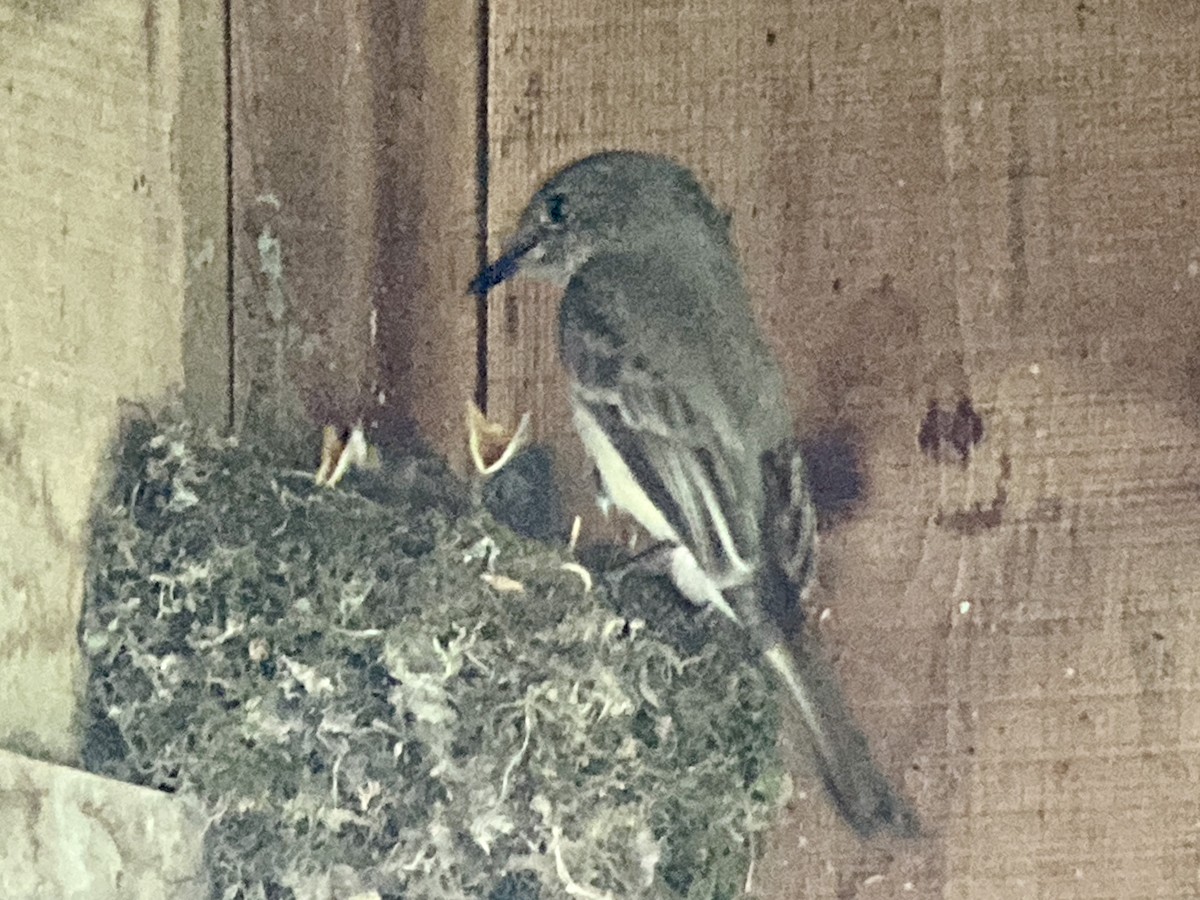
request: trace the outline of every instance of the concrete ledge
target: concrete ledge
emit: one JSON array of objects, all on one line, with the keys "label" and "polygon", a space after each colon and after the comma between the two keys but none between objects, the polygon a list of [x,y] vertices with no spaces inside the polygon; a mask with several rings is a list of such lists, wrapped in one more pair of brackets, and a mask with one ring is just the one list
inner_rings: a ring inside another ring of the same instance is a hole
[{"label": "concrete ledge", "polygon": [[73,898],[92,900],[200,900],[208,895],[201,854],[202,820],[198,813],[169,795],[117,782],[77,770],[0,751],[0,858],[0,896],[9,900]]}]

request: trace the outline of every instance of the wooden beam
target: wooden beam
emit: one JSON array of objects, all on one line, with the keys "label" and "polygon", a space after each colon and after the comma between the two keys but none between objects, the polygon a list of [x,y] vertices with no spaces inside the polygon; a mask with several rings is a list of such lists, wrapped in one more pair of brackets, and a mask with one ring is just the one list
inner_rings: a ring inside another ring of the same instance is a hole
[{"label": "wooden beam", "polygon": [[[181,56],[211,51],[199,46],[212,32],[182,36],[179,4],[106,0],[88,5],[0,2],[0,246],[0,284],[0,535],[0,743],[54,759],[71,760],[76,753],[75,694],[81,661],[75,639],[88,549],[87,520],[117,423],[121,399],[158,404],[179,388],[183,373],[184,283],[188,257],[184,213],[190,204],[180,171],[204,172],[208,142],[197,148],[178,144],[172,135],[196,132],[181,75]],[[192,176],[192,190],[204,179]]]},{"label": "wooden beam", "polygon": [[388,442],[420,436],[443,452],[463,457],[463,405],[475,388],[475,321],[465,289],[476,254],[474,139],[476,123],[474,5],[463,0],[441,3],[360,1],[346,5],[290,2],[270,7],[242,2],[233,4],[233,209],[235,240],[235,417],[239,426],[291,422],[348,424],[363,418]]},{"label": "wooden beam", "polygon": [[226,5],[208,1],[179,4],[179,114],[173,134],[172,152],[177,160],[181,196],[185,260],[183,361],[186,404],[190,415],[198,421],[221,429],[231,426],[232,387],[229,266],[228,77]]}]

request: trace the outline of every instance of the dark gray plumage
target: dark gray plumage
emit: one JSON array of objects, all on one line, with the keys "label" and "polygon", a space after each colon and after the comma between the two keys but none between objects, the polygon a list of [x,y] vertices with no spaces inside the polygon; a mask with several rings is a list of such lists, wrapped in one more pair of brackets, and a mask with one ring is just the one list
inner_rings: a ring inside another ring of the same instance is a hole
[{"label": "dark gray plumage", "polygon": [[570,375],[574,424],[600,474],[605,495],[669,548],[667,567],[678,588],[693,602],[712,605],[749,632],[801,712],[818,772],[846,820],[862,835],[884,830],[913,835],[917,819],[872,762],[866,740],[844,705],[830,666],[812,634],[803,634],[791,648],[768,611],[799,603],[811,581],[815,566],[816,517],[786,403],[782,377],[756,326],[727,224],[689,170],[662,156],[611,151],[587,157],[554,174],[531,198],[502,257],[479,274],[471,289],[479,293],[518,273],[566,286],[560,313],[560,351]]}]

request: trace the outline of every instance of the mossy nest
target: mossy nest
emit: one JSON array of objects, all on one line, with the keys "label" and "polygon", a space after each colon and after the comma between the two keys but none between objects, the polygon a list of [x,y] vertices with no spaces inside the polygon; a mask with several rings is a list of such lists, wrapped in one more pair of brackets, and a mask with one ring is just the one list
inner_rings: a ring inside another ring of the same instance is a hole
[{"label": "mossy nest", "polygon": [[656,579],[627,578],[619,597],[561,568],[568,551],[519,539],[480,509],[467,489],[433,459],[397,458],[334,489],[320,488],[276,450],[200,433],[183,424],[138,422],[126,429],[111,490],[95,516],[93,553],[81,639],[90,663],[86,762],[96,772],[196,798],[211,819],[205,850],[215,898],[272,898],[731,898],[740,895],[759,832],[773,821],[789,786],[776,752],[780,715],[771,688],[736,635],[696,616]]}]

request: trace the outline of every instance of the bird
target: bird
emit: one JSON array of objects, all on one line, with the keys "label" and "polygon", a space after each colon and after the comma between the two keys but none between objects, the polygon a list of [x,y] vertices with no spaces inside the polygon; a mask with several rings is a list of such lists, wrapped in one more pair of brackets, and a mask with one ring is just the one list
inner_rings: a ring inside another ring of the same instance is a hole
[{"label": "bird", "polygon": [[786,400],[783,376],[756,322],[731,233],[731,218],[716,206],[691,169],[667,156],[631,150],[608,150],[583,157],[554,172],[533,194],[497,259],[483,267],[468,289],[477,296],[518,275],[564,288],[558,316],[559,355],[568,375],[573,425],[599,475],[604,499],[629,514],[655,541],[657,560],[686,599],[715,610],[748,633],[753,646],[796,704],[813,766],[845,821],[862,837],[883,833],[912,836],[920,831],[915,813],[873,761],[867,741],[842,698],[832,665],[812,633],[786,638],[772,611],[802,603],[816,575],[816,518],[803,457]]}]

